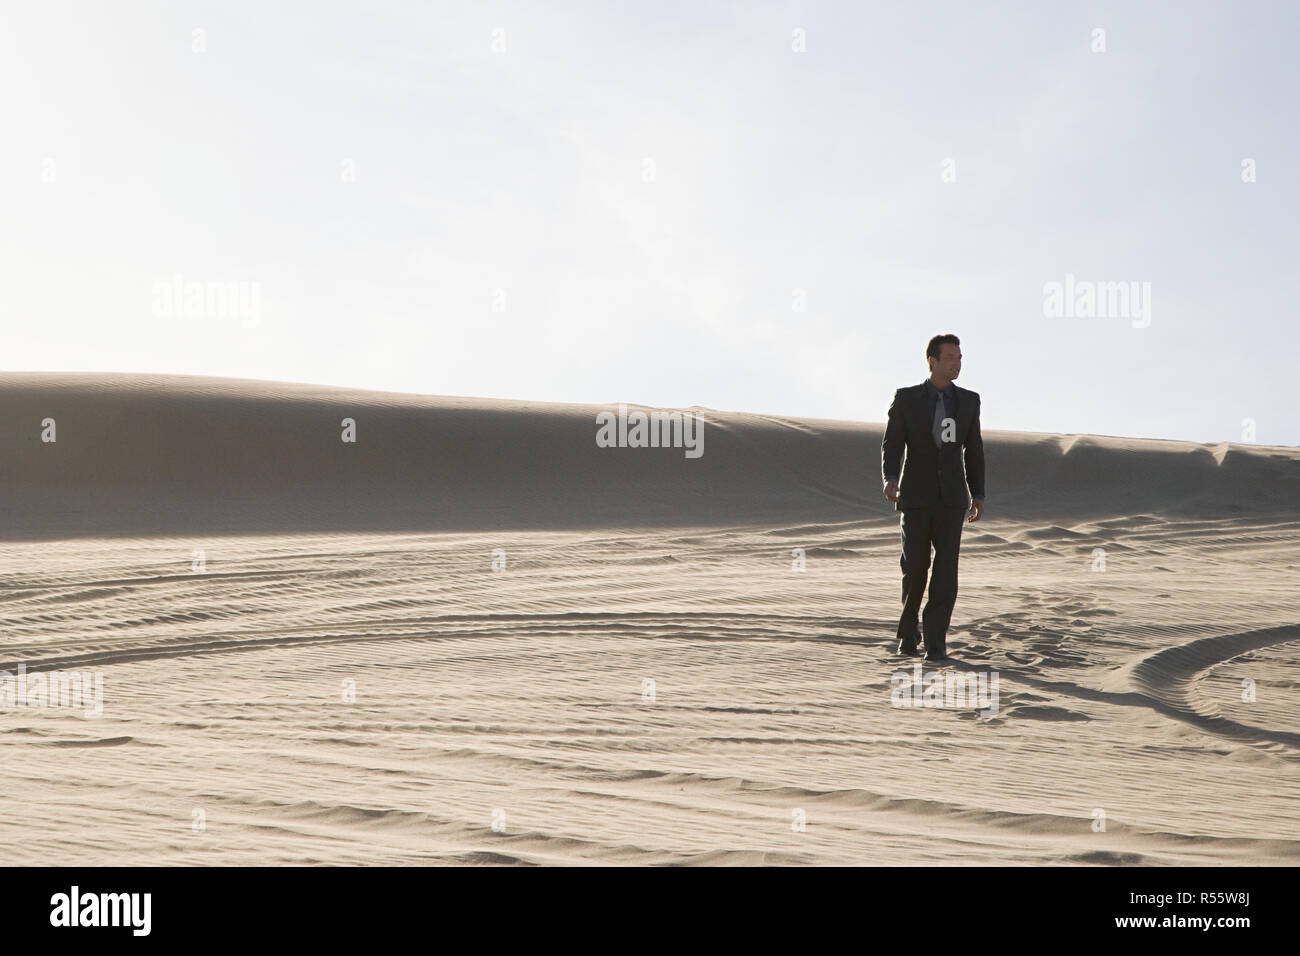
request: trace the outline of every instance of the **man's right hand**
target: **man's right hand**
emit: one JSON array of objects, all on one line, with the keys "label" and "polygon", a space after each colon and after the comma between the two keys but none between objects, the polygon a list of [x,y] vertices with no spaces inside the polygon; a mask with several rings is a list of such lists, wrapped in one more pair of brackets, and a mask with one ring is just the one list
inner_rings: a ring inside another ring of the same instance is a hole
[{"label": "man's right hand", "polygon": [[886,483],[884,489],[884,496],[892,503],[896,503],[898,498],[898,481],[894,480]]}]

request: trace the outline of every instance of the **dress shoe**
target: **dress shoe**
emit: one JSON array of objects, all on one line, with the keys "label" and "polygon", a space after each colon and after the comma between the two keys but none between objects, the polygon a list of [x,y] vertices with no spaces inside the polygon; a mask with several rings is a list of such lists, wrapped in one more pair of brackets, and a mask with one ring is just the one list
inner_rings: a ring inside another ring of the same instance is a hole
[{"label": "dress shoe", "polygon": [[920,656],[920,651],[916,643],[908,643],[904,641],[900,641],[897,648],[897,653],[901,655],[913,657]]}]

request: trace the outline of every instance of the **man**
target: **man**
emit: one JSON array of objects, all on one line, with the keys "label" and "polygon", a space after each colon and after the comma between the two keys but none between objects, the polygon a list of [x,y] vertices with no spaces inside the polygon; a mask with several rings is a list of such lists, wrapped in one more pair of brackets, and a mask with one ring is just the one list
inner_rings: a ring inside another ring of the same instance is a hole
[{"label": "man", "polygon": [[[959,545],[964,519],[975,522],[983,516],[985,468],[979,417],[980,395],[953,384],[961,369],[960,341],[954,334],[934,336],[925,350],[931,376],[919,385],[898,389],[890,406],[882,447],[882,471],[885,497],[901,512],[903,610],[897,629],[898,653],[909,656],[919,655],[918,641],[924,640],[926,661],[947,661],[946,635],[957,594]],[[934,563],[928,599],[922,618],[923,636],[918,630],[918,614],[934,547]]]}]

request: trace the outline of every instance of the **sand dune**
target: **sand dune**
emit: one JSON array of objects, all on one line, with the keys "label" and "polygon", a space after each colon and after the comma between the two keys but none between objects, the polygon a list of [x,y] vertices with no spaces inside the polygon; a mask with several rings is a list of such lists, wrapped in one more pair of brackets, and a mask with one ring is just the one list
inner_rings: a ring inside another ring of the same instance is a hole
[{"label": "sand dune", "polygon": [[[880,425],[705,411],[705,455],[692,461],[678,449],[596,448],[595,414],[610,407],[438,398],[244,381],[145,376],[8,373],[4,377],[0,670],[98,674],[103,708],[0,706],[0,750],[11,784],[0,797],[0,833],[9,863],[898,864],[1291,864],[1299,863],[1300,679],[1300,449],[985,431],[990,513],[964,533],[961,589],[948,649],[961,661],[950,673],[998,673],[998,707],[892,707],[891,678],[911,671],[890,653],[898,600],[898,518],[878,492]],[[343,417],[356,419],[357,443],[339,441]],[[55,419],[57,442],[41,441],[43,419]]]},{"label": "sand dune", "polygon": [[[842,522],[891,513],[878,490],[880,425],[699,410],[705,421],[705,453],[695,460],[672,448],[621,450],[596,446],[596,413],[618,407],[432,397],[237,380],[162,376],[8,373],[0,377],[0,397],[7,411],[0,426],[6,462],[0,475],[0,529],[10,540],[107,534],[272,533],[654,527],[789,522]],[[1300,497],[1300,460],[1295,449],[998,432],[986,431],[989,493],[1000,517],[1029,519],[1199,515],[1295,515]],[[341,441],[343,419],[356,421],[356,442]],[[41,441],[46,419],[54,420],[57,442]]]}]

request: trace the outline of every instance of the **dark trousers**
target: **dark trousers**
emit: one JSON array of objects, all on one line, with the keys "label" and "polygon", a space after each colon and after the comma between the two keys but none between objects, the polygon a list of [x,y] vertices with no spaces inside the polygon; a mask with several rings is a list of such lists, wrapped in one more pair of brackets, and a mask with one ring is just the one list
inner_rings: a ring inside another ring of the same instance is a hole
[{"label": "dark trousers", "polygon": [[897,634],[899,642],[907,646],[915,646],[921,635],[918,630],[918,615],[931,562],[931,547],[934,551],[933,573],[930,577],[929,599],[922,616],[926,656],[943,656],[946,652],[946,633],[954,607],[958,588],[958,558],[961,535],[968,511],[966,507],[940,505],[929,509],[909,509],[900,513],[902,544],[901,568],[903,573],[902,590],[903,611],[899,621]]}]

